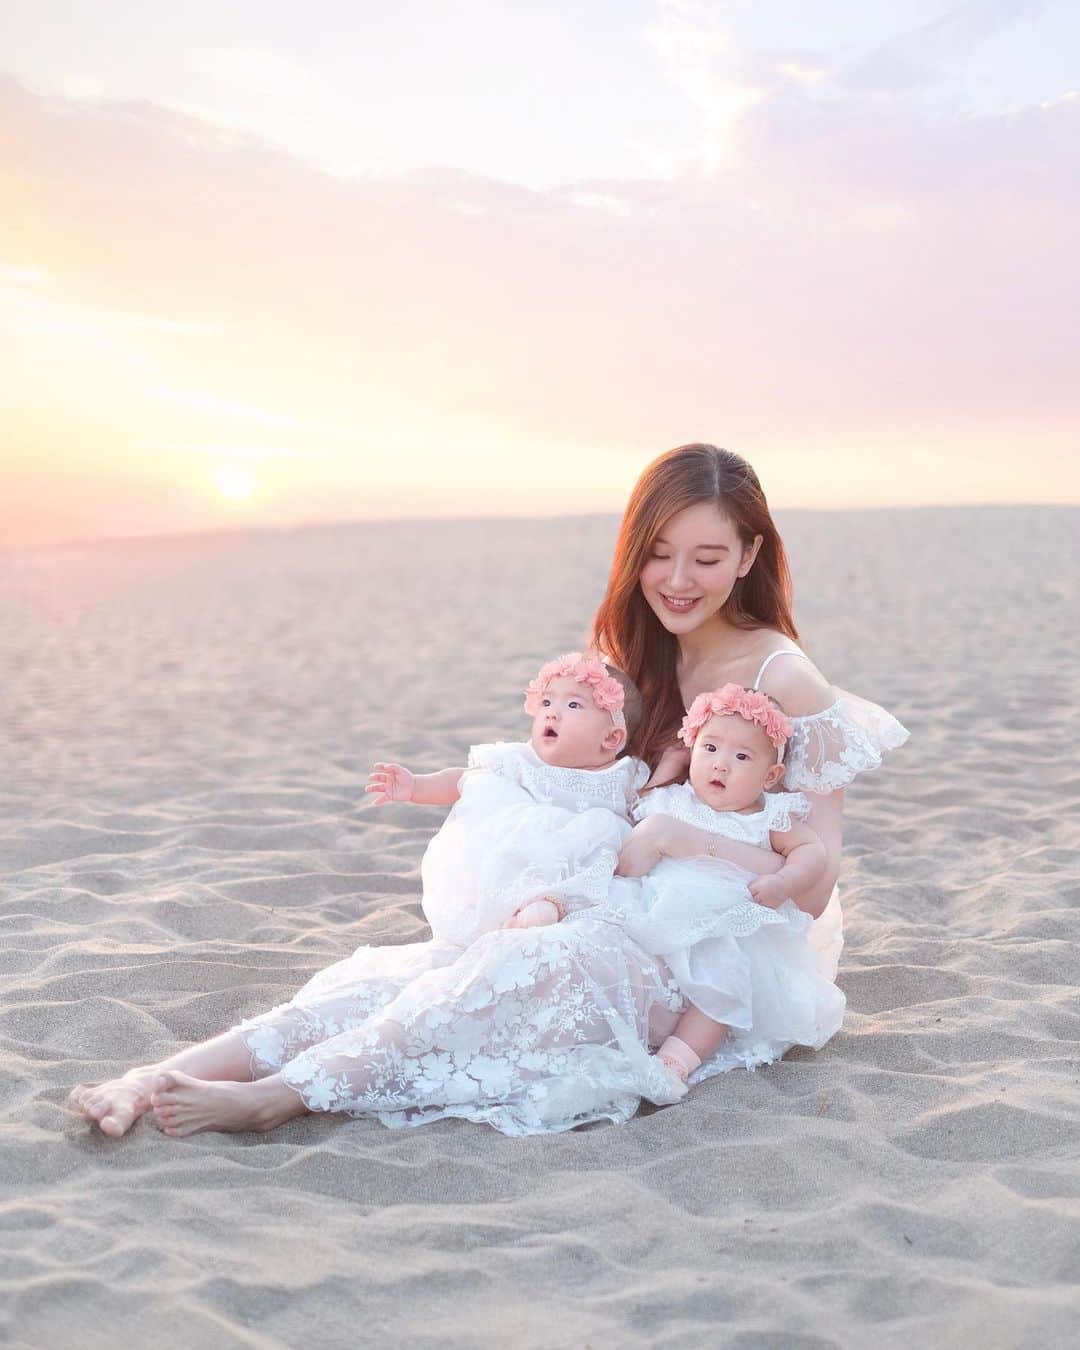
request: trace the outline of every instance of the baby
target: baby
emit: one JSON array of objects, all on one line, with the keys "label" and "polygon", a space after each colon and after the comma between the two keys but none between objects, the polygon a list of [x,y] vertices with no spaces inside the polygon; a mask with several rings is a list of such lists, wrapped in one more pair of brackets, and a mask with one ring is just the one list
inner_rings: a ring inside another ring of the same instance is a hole
[{"label": "baby", "polygon": [[481,933],[503,928],[540,926],[558,922],[569,913],[605,898],[622,844],[630,834],[638,790],[650,775],[644,763],[622,753],[642,714],[639,692],[623,673],[575,651],[545,665],[527,687],[524,708],[533,717],[529,742],[476,745],[470,749],[467,769],[451,768],[418,776],[399,764],[376,762],[365,789],[378,802],[403,801],[454,806],[422,859],[423,910],[436,938],[467,947]]},{"label": "baby", "polygon": [[[806,937],[812,920],[791,898],[818,882],[826,865],[825,848],[816,833],[802,822],[811,806],[803,794],[770,791],[784,775],[783,750],[792,730],[790,721],[770,696],[730,683],[693,701],[679,734],[691,751],[689,782],[655,789],[644,797],[634,814],[638,823],[620,858],[619,873],[643,878],[639,889],[612,890],[628,911],[626,926],[643,948],[664,958],[690,1006],[657,1053],[682,1082],[718,1049],[734,1065],[778,1058],[793,1044],[822,1045],[839,1025],[844,997],[820,972]],[[757,877],[723,858],[726,839],[773,850],[785,858],[780,870]],[[713,837],[702,845],[702,830]]]}]

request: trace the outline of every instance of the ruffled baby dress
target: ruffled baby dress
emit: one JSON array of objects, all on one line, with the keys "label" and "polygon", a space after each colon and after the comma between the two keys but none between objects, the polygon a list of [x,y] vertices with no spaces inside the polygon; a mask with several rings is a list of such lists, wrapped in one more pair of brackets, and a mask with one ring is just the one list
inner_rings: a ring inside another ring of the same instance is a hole
[{"label": "ruffled baby dress", "polygon": [[567,912],[597,903],[606,896],[622,844],[629,833],[638,790],[650,776],[646,764],[627,755],[602,769],[586,770],[548,766],[528,743],[498,743],[473,746],[460,785],[460,797],[425,852],[421,867],[423,892],[422,909],[435,938],[465,948],[481,934],[501,927],[521,904],[544,894],[558,898]]},{"label": "ruffled baby dress", "polygon": [[[664,960],[686,998],[709,1017],[730,1027],[730,1033],[707,1063],[710,1074],[739,1066],[749,1068],[778,1059],[795,1044],[819,1049],[840,1029],[845,1000],[835,983],[823,973],[808,937],[814,920],[789,900],[775,909],[756,903],[747,888],[754,875],[723,859],[704,856],[690,859],[663,859],[636,885],[617,879],[609,896],[628,932],[643,950]],[[755,812],[718,811],[699,800],[689,783],[658,788],[646,795],[636,813],[638,819],[662,813],[706,832],[768,850],[772,831],[783,833],[809,814],[811,804],[802,793],[767,792]]]},{"label": "ruffled baby dress", "polygon": [[[672,1033],[688,1003],[667,960],[642,948],[610,903],[576,908],[556,925],[482,932],[464,947],[446,938],[402,945],[366,946],[315,976],[291,1001],[240,1025],[257,1077],[279,1072],[310,1109],[372,1116],[391,1128],[414,1126],[450,1116],[485,1123],[511,1136],[559,1132],[593,1120],[627,1121],[643,1099],[667,1105],[684,1095],[651,1051]],[[883,709],[844,693],[824,712],[798,719],[786,755],[786,790],[827,791],[880,764],[883,750],[902,743],[908,733]],[[807,936],[819,970],[831,982],[842,937],[836,893]],[[555,769],[537,760],[528,773],[530,796],[553,804],[591,800],[567,794],[567,773],[590,772]],[[715,1055],[696,1070],[691,1083],[731,1067]]]}]

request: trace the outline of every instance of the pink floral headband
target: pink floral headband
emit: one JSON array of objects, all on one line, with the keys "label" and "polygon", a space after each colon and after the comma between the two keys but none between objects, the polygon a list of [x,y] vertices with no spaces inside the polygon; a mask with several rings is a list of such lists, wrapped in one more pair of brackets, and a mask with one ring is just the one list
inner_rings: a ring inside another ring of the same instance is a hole
[{"label": "pink floral headband", "polygon": [[729,683],[712,692],[699,695],[692,703],[682,723],[679,735],[685,744],[692,749],[699,731],[714,716],[736,715],[761,727],[769,739],[778,749],[777,763],[782,762],[784,746],[792,733],[792,722],[770,700],[767,695],[755,690],[748,690],[734,683]]},{"label": "pink floral headband", "polygon": [[597,708],[610,713],[614,726],[624,730],[626,725],[623,710],[625,691],[619,681],[609,675],[604,665],[598,660],[586,658],[581,652],[572,652],[545,664],[527,687],[524,705],[525,711],[534,716],[541,708],[541,700],[546,689],[556,678],[567,677],[588,689]]}]

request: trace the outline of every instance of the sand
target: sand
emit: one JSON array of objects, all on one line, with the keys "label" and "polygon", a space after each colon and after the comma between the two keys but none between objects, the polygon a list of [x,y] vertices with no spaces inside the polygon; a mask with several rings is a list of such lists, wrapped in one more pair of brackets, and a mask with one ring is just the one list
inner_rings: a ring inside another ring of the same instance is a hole
[{"label": "sand", "polygon": [[0,1251],[0,1340],[23,1346],[423,1346],[1038,1347],[1074,1345],[1080,1326],[1080,1009],[1077,643],[1078,509],[1018,508],[785,515],[805,644],[833,680],[890,707],[913,732],[908,746],[849,791],[843,892],[848,938],[840,976],[850,1004],[843,1032],[821,1052],[709,1081],[675,1108],[645,1108],[629,1123],[519,1141],[458,1120],[393,1132],[372,1121],[310,1116],[270,1134],[166,1139],[143,1122],[119,1144],[64,1109],[68,1087],[155,1058],[288,997],[312,972],[363,942],[406,942],[426,935],[418,906],[419,858],[441,811],[357,807],[369,762],[390,756],[427,769],[459,761],[469,742],[519,735],[520,688],[542,660],[578,644],[605,579],[615,520],[399,523],[78,547],[0,556],[0,932]]}]

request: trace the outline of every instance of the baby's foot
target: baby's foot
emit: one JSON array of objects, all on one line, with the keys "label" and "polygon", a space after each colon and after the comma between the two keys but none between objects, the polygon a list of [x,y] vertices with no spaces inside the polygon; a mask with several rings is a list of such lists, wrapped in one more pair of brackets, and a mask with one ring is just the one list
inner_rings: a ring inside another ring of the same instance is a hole
[{"label": "baby's foot", "polygon": [[121,1077],[101,1084],[80,1084],[69,1094],[68,1103],[72,1109],[85,1116],[105,1134],[116,1139],[123,1136],[140,1116],[150,1108],[150,1084],[159,1072],[155,1065],[130,1071]]},{"label": "baby's foot", "polygon": [[154,1082],[150,1099],[156,1127],[170,1137],[182,1137],[203,1130],[231,1132],[264,1131],[307,1111],[299,1096],[276,1076],[253,1082],[203,1081],[173,1069],[158,1075]]}]

